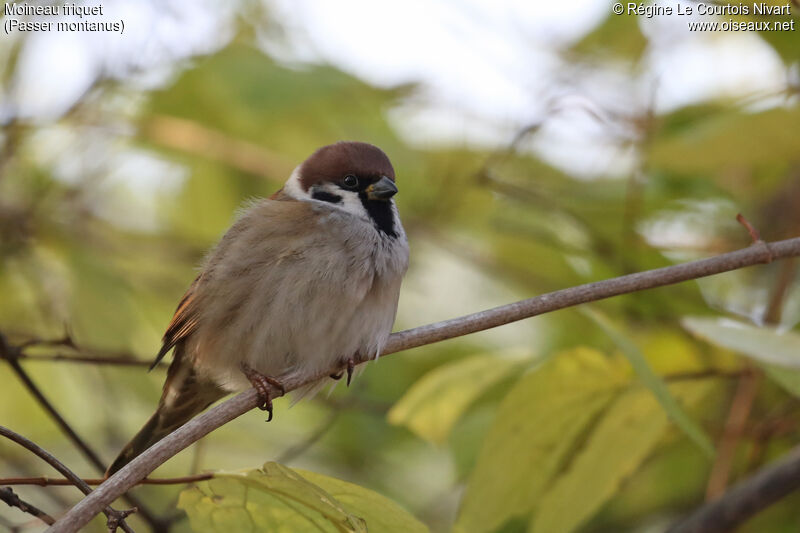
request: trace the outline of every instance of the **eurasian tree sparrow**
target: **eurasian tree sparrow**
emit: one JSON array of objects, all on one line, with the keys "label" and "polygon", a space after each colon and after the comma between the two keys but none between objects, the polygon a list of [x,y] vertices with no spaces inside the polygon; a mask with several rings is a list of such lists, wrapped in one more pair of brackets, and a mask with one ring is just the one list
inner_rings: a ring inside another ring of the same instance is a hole
[{"label": "eurasian tree sparrow", "polygon": [[180,302],[166,332],[154,366],[174,347],[174,355],[156,412],[119,455],[106,473],[110,476],[142,452],[227,393],[253,386],[259,388],[264,408],[273,416],[265,381],[282,388],[273,378],[286,375],[307,379],[333,368],[347,368],[349,381],[354,354],[377,356],[388,338],[395,318],[401,281],[408,264],[408,243],[393,200],[396,191],[394,169],[385,153],[373,145],[357,142],[341,142],[318,149],[293,172],[283,187],[270,198],[252,202],[207,257],[201,271]]}]

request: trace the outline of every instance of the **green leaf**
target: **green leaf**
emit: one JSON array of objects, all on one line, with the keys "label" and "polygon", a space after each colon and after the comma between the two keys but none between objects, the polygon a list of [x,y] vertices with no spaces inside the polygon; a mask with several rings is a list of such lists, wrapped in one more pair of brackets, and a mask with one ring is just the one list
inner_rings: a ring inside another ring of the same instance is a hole
[{"label": "green leaf", "polygon": [[711,343],[745,355],[761,362],[774,364],[791,368],[800,368],[800,335],[791,331],[780,332],[776,329],[768,327],[760,327],[727,318],[712,318],[686,317],[681,322],[686,329]]},{"label": "green leaf", "polygon": [[564,467],[578,439],[627,382],[625,365],[589,348],[579,348],[558,355],[534,371],[521,378],[502,402],[495,420],[486,437],[475,468],[469,480],[456,525],[457,530],[473,533],[492,532],[511,519],[528,514],[543,493],[549,481]]},{"label": "green leaf", "polygon": [[[385,117],[384,108],[406,93],[407,89],[386,90],[372,87],[360,80],[334,68],[325,66],[311,66],[301,69],[283,67],[255,47],[236,42],[212,55],[201,58],[182,73],[175,83],[150,95],[148,115],[152,117],[162,115],[191,120],[235,141],[245,140],[262,147],[269,163],[265,169],[275,180],[284,180],[295,164],[307,156],[309,148],[330,143],[334,139],[368,139],[384,148],[397,145],[397,138]],[[150,122],[144,130],[148,130],[154,125]]]},{"label": "green leaf", "polygon": [[743,322],[725,318],[685,317],[681,324],[689,331],[715,345],[732,350],[756,360],[762,367],[770,378],[790,393],[800,397],[800,335],[791,331],[780,331],[771,327],[759,327]]},{"label": "green leaf", "polygon": [[692,333],[718,346],[732,350],[764,363],[768,363],[791,368],[800,369],[800,335],[791,331],[779,332],[776,328],[754,326],[746,323],[726,318],[713,318],[687,317],[682,320],[682,326]]},{"label": "green leaf", "polygon": [[[675,132],[668,131],[656,136],[650,148],[648,159],[655,169],[681,173],[717,176],[731,186],[752,194],[752,184],[745,180],[733,178],[729,175],[734,170],[742,171],[769,167],[792,160],[800,150],[800,136],[786,135],[786,131],[793,131],[800,120],[800,106],[789,108],[777,108],[755,113],[736,111],[721,112],[705,117],[701,116],[687,127]],[[765,183],[759,183],[760,189],[756,192],[763,194],[769,191]],[[756,136],[752,135],[755,130],[762,133]],[[708,108],[698,107],[691,109],[703,110]],[[663,119],[670,123],[670,116]]]},{"label": "green leaf", "polygon": [[354,484],[320,474],[302,470],[296,470],[304,477],[318,486],[334,497],[346,510],[360,517],[365,522],[370,533],[393,533],[397,532],[418,533],[427,533],[429,528],[393,501],[377,493]]},{"label": "green leaf", "polygon": [[378,494],[353,484],[311,472],[293,470],[270,461],[261,468],[244,473],[219,473],[211,480],[182,491],[177,507],[187,511],[193,531],[229,533],[234,532],[287,532],[374,533],[402,531],[414,532],[426,532],[427,528],[392,501]]},{"label": "green leaf", "polygon": [[[594,429],[586,444],[576,456],[570,465],[538,502],[534,516],[529,525],[529,533],[567,533],[575,530],[598,511],[602,505],[616,493],[625,479],[635,472],[656,446],[669,426],[669,419],[649,390],[636,385],[617,398]],[[687,405],[697,404],[713,386],[709,383],[693,382],[670,386],[671,391]]]},{"label": "green leaf", "polygon": [[[790,15],[769,16],[769,18],[773,23],[779,23],[783,25],[794,19],[793,31],[777,31],[763,30],[758,32],[758,35],[772,46],[789,66],[794,63],[800,61],[800,46],[798,46],[797,27],[800,26],[800,15],[793,5]],[[756,21],[762,21],[764,17],[756,14],[751,9],[751,14],[744,18]],[[782,0],[767,0],[766,4],[773,6],[781,6],[787,4]]]},{"label": "green leaf", "polygon": [[778,366],[765,363],[761,364],[768,376],[785,390],[796,397],[800,397],[800,370],[789,369]]},{"label": "green leaf", "polygon": [[470,357],[437,367],[418,380],[392,408],[388,414],[389,422],[396,425],[404,425],[420,437],[434,443],[440,444],[446,441],[454,425],[472,403],[493,386],[520,370],[520,361],[496,356],[479,355]]},{"label": "green leaf", "polygon": [[637,16],[611,14],[599,25],[572,47],[572,51],[580,54],[595,55],[609,55],[632,60],[638,60],[646,48],[647,40],[639,28],[639,20]]},{"label": "green leaf", "polygon": [[703,430],[689,417],[670,393],[665,383],[652,369],[642,353],[634,343],[618,330],[606,316],[584,305],[581,310],[601,327],[621,350],[642,382],[652,393],[669,416],[688,437],[709,457],[714,457],[714,446]]}]

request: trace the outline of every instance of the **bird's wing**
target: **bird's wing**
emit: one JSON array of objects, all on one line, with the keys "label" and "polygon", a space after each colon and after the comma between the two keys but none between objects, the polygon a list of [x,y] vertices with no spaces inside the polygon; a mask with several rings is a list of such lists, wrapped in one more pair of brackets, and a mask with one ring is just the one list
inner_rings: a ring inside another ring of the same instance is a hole
[{"label": "bird's wing", "polygon": [[[236,298],[235,286],[225,282],[240,275],[240,271],[247,269],[248,261],[243,260],[242,249],[259,250],[259,253],[248,253],[245,257],[260,262],[266,257],[278,257],[304,234],[308,234],[315,225],[310,204],[292,199],[280,190],[271,199],[257,201],[244,211],[208,256],[203,271],[193,282],[182,298],[164,335],[161,348],[150,368],[155,367],[171,349],[189,337],[198,327],[203,306],[200,301],[224,295],[228,298]],[[252,288],[244,284],[243,289],[247,292]],[[241,294],[239,299],[244,299],[247,294]]]},{"label": "bird's wing", "polygon": [[197,291],[198,287],[201,282],[202,274],[197,276],[182,298],[164,335],[162,341],[162,346],[150,368],[152,370],[163,358],[167,353],[181,341],[187,338],[196,328],[198,324],[198,311],[195,304]]}]

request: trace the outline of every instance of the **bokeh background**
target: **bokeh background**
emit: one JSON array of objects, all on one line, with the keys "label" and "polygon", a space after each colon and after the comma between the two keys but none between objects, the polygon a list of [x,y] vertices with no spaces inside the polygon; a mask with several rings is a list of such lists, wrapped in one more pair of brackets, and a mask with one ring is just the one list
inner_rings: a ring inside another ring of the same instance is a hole
[{"label": "bokeh background", "polygon": [[[75,429],[108,462],[151,413],[160,393],[164,370],[35,360],[52,354],[152,358],[172,311],[203,258],[247,199],[274,193],[297,164],[319,146],[344,139],[372,142],[387,151],[398,173],[398,203],[411,243],[412,262],[400,299],[398,330],[456,316],[548,291],[740,248],[751,241],[734,216],[742,212],[768,241],[800,235],[800,32],[689,32],[687,22],[731,17],[613,15],[609,2],[443,1],[313,1],[107,0],[104,20],[125,20],[125,33],[14,32],[0,36],[0,331],[13,343],[70,337],[75,346],[32,343],[20,364]],[[157,470],[159,476],[254,468],[271,460],[344,479],[379,492],[405,507],[434,531],[656,531],[796,444],[800,436],[799,303],[796,262],[791,260],[601,302],[588,313],[572,309],[370,362],[354,384],[294,405],[279,399],[272,423],[254,411],[220,429]],[[87,478],[99,475],[30,395],[10,366],[0,361],[0,423],[28,436]],[[575,396],[573,411],[559,411],[565,391],[586,390],[584,365],[604,367],[602,380],[626,382],[627,403],[605,404],[591,396]],[[797,532],[800,502],[796,495],[765,511],[742,530],[752,532]],[[54,475],[47,466],[14,444],[0,440],[0,476]],[[18,494],[57,515],[79,499],[72,487],[19,487]],[[522,394],[516,416],[522,425],[534,421],[545,443],[521,441],[512,454],[491,447],[523,437],[500,427],[513,403],[509,391]],[[671,407],[657,403],[625,359],[644,358],[680,401]],[[135,495],[157,514],[173,514],[180,486],[136,488]],[[41,526],[16,510],[0,506],[0,528],[40,531]],[[509,510],[481,490],[525,496]],[[181,511],[170,531],[191,530]],[[540,372],[559,387],[533,387]],[[646,405],[638,416],[612,406]],[[633,430],[602,433],[603,422]],[[677,408],[690,422],[673,425]],[[137,530],[149,530],[139,516],[132,519]],[[514,480],[515,467],[531,474]]]}]

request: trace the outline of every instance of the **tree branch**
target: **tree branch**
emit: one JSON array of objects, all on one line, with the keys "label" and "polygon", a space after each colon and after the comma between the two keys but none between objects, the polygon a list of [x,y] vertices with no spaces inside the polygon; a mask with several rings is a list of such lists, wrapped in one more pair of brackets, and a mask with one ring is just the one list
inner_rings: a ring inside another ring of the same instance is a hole
[{"label": "tree branch", "polygon": [[683,520],[673,525],[666,533],[722,533],[731,531],[761,510],[773,504],[800,487],[800,446],[796,446],[788,453],[770,465],[763,468],[754,475],[736,485],[717,500],[699,508]]},{"label": "tree branch", "polygon": [[721,438],[717,446],[717,452],[706,487],[706,501],[713,501],[719,498],[726,489],[734,462],[737,446],[744,431],[747,420],[750,415],[758,390],[760,374],[757,370],[753,369],[741,375],[737,388],[730,406],[728,415]]},{"label": "tree branch", "polygon": [[[96,365],[101,365],[131,367],[141,367],[148,368],[152,365],[152,361],[135,358],[115,356],[99,356],[77,355],[69,355],[60,353],[39,355],[30,355],[24,352],[19,355],[18,359],[30,361],[53,362],[80,363]],[[166,364],[160,363],[153,368],[166,368]]]},{"label": "tree branch", "polygon": [[[569,288],[469,315],[392,334],[381,356],[481,331],[545,313],[618,295],[682,282],[788,257],[800,256],[800,237],[767,244],[761,242],[744,249],[701,260],[628,275]],[[258,405],[258,393],[253,389],[249,389],[196,417],[154,445],[115,474],[58,520],[48,531],[52,533],[76,532],[104,507],[177,453],[215,429],[229,422]],[[340,369],[328,369],[306,380],[285,376],[281,377],[286,391],[323,379]],[[275,397],[280,396],[281,392],[272,386],[269,392]],[[368,361],[362,354],[356,364]]]},{"label": "tree branch", "polygon": [[[0,486],[34,485],[39,486],[69,486],[74,484],[71,480],[60,478],[52,478],[44,476],[32,477],[0,478]],[[197,474],[188,476],[169,478],[146,478],[137,482],[137,485],[162,485],[187,484],[210,479],[214,477],[213,473],[209,472],[207,473]],[[81,480],[88,486],[96,486],[105,482],[106,478],[85,478]]]},{"label": "tree branch", "polygon": [[103,462],[96,453],[75,431],[56,409],[19,363],[19,356],[22,351],[19,347],[10,345],[2,334],[0,334],[0,359],[5,359],[19,379],[30,393],[57,424],[61,430],[83,454],[88,461],[101,471],[105,468]]},{"label": "tree branch", "polygon": [[[101,473],[105,471],[106,466],[95,451],[77,433],[48,399],[23,368],[19,362],[20,356],[25,353],[22,348],[9,344],[4,335],[0,332],[0,359],[5,359],[20,380],[40,405],[50,416],[62,431],[94,467]],[[133,507],[137,508],[139,514],[156,532],[161,533],[168,531],[170,522],[155,515],[137,498],[133,495],[126,495],[126,499]],[[68,334],[64,340],[49,342],[44,343],[74,346]],[[36,340],[27,346],[43,343]]]},{"label": "tree branch", "polygon": [[[12,357],[18,360],[80,363],[101,365],[147,367],[152,366],[152,361],[145,360],[127,352],[113,352],[98,350],[86,349],[75,342],[70,332],[66,331],[63,337],[50,339],[33,336],[16,335],[26,337],[24,341],[11,343],[8,339],[15,337],[15,332],[4,331],[6,347],[0,346],[0,358],[7,358]],[[36,355],[27,354],[26,350],[32,347],[60,347],[69,349],[75,353],[56,353]],[[160,363],[156,367],[165,368],[166,364]]]},{"label": "tree branch", "polygon": [[[92,494],[92,489],[79,477],[62,463],[54,456],[33,442],[26,438],[7,428],[0,426],[0,436],[3,436],[19,444],[39,457],[49,464],[54,468],[86,495]],[[116,532],[116,527],[121,527],[124,531],[132,533],[134,531],[125,523],[124,518],[134,511],[118,511],[106,504],[97,512],[102,512],[107,516],[109,523],[109,529]]]},{"label": "tree branch", "polygon": [[11,488],[3,487],[0,490],[0,500],[1,500],[11,507],[15,507],[26,513],[35,517],[50,525],[54,524],[55,520],[48,514],[46,512],[18,497]]}]

